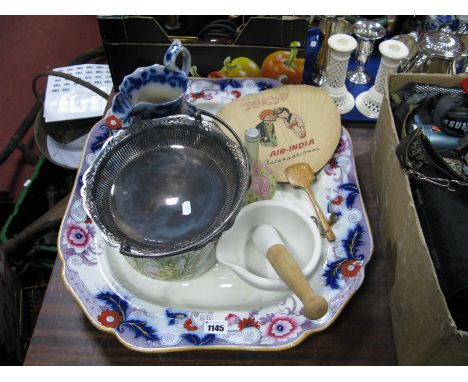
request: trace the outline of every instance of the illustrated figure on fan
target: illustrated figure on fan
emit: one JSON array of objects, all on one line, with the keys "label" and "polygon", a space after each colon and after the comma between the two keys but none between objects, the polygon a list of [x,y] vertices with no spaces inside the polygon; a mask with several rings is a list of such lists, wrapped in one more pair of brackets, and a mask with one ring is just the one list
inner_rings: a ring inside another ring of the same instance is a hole
[{"label": "illustrated figure on fan", "polygon": [[283,107],[278,108],[274,109],[274,113],[280,118],[282,119],[286,127],[290,130],[292,130],[295,135],[299,138],[305,138],[306,134],[305,126],[303,121],[299,115],[295,113],[291,113],[287,108]]},{"label": "illustrated figure on fan", "polygon": [[295,113],[291,113],[286,107],[279,107],[274,109],[268,109],[263,111],[258,115],[261,121],[256,127],[260,135],[260,143],[267,147],[275,147],[279,143],[275,131],[275,123],[278,119],[278,118],[282,120],[286,128],[291,131],[299,138],[304,138],[306,134],[305,126],[303,121],[299,115]]}]

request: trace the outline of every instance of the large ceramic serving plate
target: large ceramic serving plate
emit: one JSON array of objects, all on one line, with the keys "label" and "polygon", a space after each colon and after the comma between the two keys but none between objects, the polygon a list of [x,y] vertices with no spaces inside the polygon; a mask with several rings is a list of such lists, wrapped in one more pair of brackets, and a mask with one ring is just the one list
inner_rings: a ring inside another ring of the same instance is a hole
[{"label": "large ceramic serving plate", "polygon": [[[229,269],[219,264],[195,279],[170,282],[147,278],[132,268],[117,250],[107,245],[97,227],[84,211],[80,192],[83,174],[95,158],[105,140],[121,127],[120,121],[110,114],[93,127],[85,147],[75,186],[60,230],[59,251],[63,264],[62,275],[66,285],[91,322],[99,329],[112,333],[126,346],[137,351],[158,352],[200,349],[280,350],[295,346],[312,333],[324,330],[333,322],[364,280],[364,271],[373,251],[372,237],[357,180],[350,135],[343,129],[340,142],[334,156],[319,173],[313,188],[322,210],[335,213],[339,218],[333,229],[338,239],[333,244],[322,238],[323,247],[319,263],[310,278],[310,283],[317,292],[325,297],[329,304],[329,310],[322,319],[314,321],[305,318],[302,313],[302,303],[289,291],[263,291],[248,285]],[[270,80],[222,80],[192,80],[187,99],[196,106],[215,112],[224,104],[236,98],[277,86],[277,82]],[[280,185],[274,199],[286,201],[299,207],[313,217],[314,211],[304,192],[286,185]]]}]

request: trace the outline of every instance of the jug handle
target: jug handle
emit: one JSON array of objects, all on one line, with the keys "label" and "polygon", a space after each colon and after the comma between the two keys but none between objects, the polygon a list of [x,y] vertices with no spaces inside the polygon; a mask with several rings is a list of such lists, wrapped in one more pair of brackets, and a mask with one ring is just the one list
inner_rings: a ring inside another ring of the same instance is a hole
[{"label": "jug handle", "polygon": [[[188,76],[191,66],[191,56],[188,50],[182,46],[181,41],[176,39],[172,43],[168,50],[166,51],[163,62],[165,68],[169,70],[177,71],[181,70]],[[183,60],[182,67],[183,68],[179,69],[176,64],[176,60],[179,54],[182,54]]]}]

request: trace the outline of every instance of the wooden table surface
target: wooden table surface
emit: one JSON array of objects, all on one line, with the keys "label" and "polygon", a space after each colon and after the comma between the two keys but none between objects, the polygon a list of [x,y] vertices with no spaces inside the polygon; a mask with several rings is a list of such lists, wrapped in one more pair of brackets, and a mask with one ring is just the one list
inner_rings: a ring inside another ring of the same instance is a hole
[{"label": "wooden table surface", "polygon": [[126,348],[112,335],[98,330],[90,323],[64,286],[60,275],[61,261],[57,259],[50,280],[49,285],[24,365],[395,365],[396,361],[387,291],[387,260],[383,256],[380,234],[379,213],[372,177],[369,149],[373,126],[369,125],[362,127],[352,127],[348,129],[352,137],[359,181],[368,216],[370,221],[374,240],[374,252],[372,258],[366,268],[366,275],[362,286],[332,325],[324,331],[310,336],[293,349],[273,352],[212,350],[149,354],[136,352]]}]

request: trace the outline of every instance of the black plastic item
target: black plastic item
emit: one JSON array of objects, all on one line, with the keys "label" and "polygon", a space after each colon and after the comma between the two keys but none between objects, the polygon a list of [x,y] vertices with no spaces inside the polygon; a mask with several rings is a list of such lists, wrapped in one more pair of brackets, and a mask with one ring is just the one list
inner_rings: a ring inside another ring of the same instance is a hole
[{"label": "black plastic item", "polygon": [[[27,243],[17,251],[8,255],[3,252],[0,244],[0,365],[21,365],[37,318],[45,288],[50,276],[51,270],[57,255],[57,231],[53,231]],[[4,243],[44,214],[54,204],[70,192],[76,176],[76,171],[68,170],[56,166],[42,158],[35,166],[33,173],[11,212],[11,199],[5,192],[0,194],[8,205],[6,211],[10,211],[9,215],[1,216],[0,242]]]},{"label": "black plastic item", "polygon": [[468,111],[465,106],[468,106],[468,95],[463,95],[459,96],[449,95],[429,94],[418,109],[417,112],[422,122],[426,124],[431,124],[439,127],[447,136],[462,137],[464,136],[463,124],[453,124],[453,128],[447,121],[447,116],[457,112],[458,116],[468,120]]},{"label": "black plastic item", "polygon": [[392,110],[396,129],[400,138],[403,138],[417,128],[422,128],[429,139],[436,149],[443,150],[450,150],[454,149],[458,146],[460,141],[468,131],[468,96],[463,93],[463,89],[456,87],[449,88],[428,84],[423,84],[409,83],[408,85],[390,95],[392,102]]},{"label": "black plastic item", "polygon": [[[454,193],[435,185],[425,182],[412,181],[413,194],[421,225],[442,291],[453,319],[460,330],[468,330],[468,229],[468,193]],[[437,177],[441,174],[428,167],[420,170],[427,176]]]},{"label": "black plastic item", "polygon": [[289,49],[291,41],[299,41],[304,48],[308,25],[308,20],[305,18],[285,18],[279,16],[275,17],[251,17],[233,44],[237,45],[275,46]]},{"label": "black plastic item", "polygon": [[203,27],[197,36],[200,41],[212,42],[215,40],[224,43],[233,42],[237,35],[237,27],[235,23],[229,20],[222,20],[216,20]]},{"label": "black plastic item", "polygon": [[6,257],[0,249],[0,340],[0,365],[19,365],[23,362],[23,357],[20,334],[20,328],[19,311],[15,300],[15,296],[20,289],[20,283],[17,275],[10,266]]},{"label": "black plastic item", "polygon": [[[199,15],[195,17],[188,15],[182,15],[180,16],[153,16],[156,21],[163,27],[167,34],[174,36],[197,36],[204,27],[214,22],[226,22],[233,26],[234,29],[241,25],[241,17],[232,17],[225,15]],[[176,17],[179,24],[178,28],[174,28],[174,17]]]},{"label": "black plastic item", "polygon": [[[262,17],[256,17],[252,16],[237,37],[233,44],[224,44],[202,43],[196,37],[205,24],[192,36],[179,37],[191,53],[192,65],[197,66],[199,74],[204,75],[221,68],[226,57],[249,57],[260,67],[267,55],[278,50],[289,50],[291,41],[298,41],[302,44],[297,56],[302,58],[306,55],[304,49],[308,25],[308,18],[298,18],[286,19],[280,16]],[[125,76],[131,73],[139,67],[162,63],[163,57],[171,42],[171,38],[154,16],[113,16],[111,17],[98,17],[98,22],[107,56],[115,92]],[[197,21],[201,16],[184,16],[192,21]],[[183,27],[184,21],[181,17],[180,22]]]},{"label": "black plastic item", "polygon": [[428,84],[411,82],[406,85],[400,89],[390,95],[393,100],[399,103],[406,100],[410,97],[415,94],[422,94],[426,95],[430,93],[442,95],[448,95],[461,96],[465,93],[463,89],[459,86],[455,87],[445,87],[437,85],[426,83]]},{"label": "black plastic item", "polygon": [[[452,191],[464,191],[468,190],[468,178],[464,171],[464,161],[458,152],[451,150],[442,151],[437,149],[433,146],[421,126],[402,139],[396,149],[396,154],[399,160],[401,168],[412,177],[422,181],[434,183],[447,188]],[[429,178],[424,174],[420,170],[426,166],[430,166],[437,171],[437,176]]]},{"label": "black plastic item", "polygon": [[[112,16],[98,17],[98,21],[101,28],[102,39],[107,43],[119,43],[123,42],[142,43],[152,43],[157,42],[170,44],[171,40],[168,34],[175,34],[178,36],[197,36],[204,26],[216,20],[219,20],[228,16],[205,15],[194,16],[186,15],[177,16],[161,15],[155,15],[153,16]],[[179,25],[178,28],[173,28],[174,22],[174,17],[176,17]],[[101,27],[105,18],[105,28]]]},{"label": "black plastic item", "polygon": [[27,349],[31,340],[37,320],[40,310],[47,288],[47,283],[23,288],[18,292],[19,307],[21,314],[21,320],[19,320],[21,337],[24,342],[24,348]]},{"label": "black plastic item", "polygon": [[[0,241],[4,242],[25,228],[46,212],[50,207],[61,199],[70,192],[77,172],[73,170],[66,170],[51,163],[42,158],[35,167],[29,183],[24,189],[19,198],[13,210],[0,231]],[[54,239],[52,248],[55,249],[55,244],[56,240]],[[42,244],[49,246],[49,243],[43,242]]]},{"label": "black plastic item", "polygon": [[10,194],[7,190],[0,189],[0,226],[2,226],[5,224],[6,220],[12,211],[13,209],[14,204]]}]

